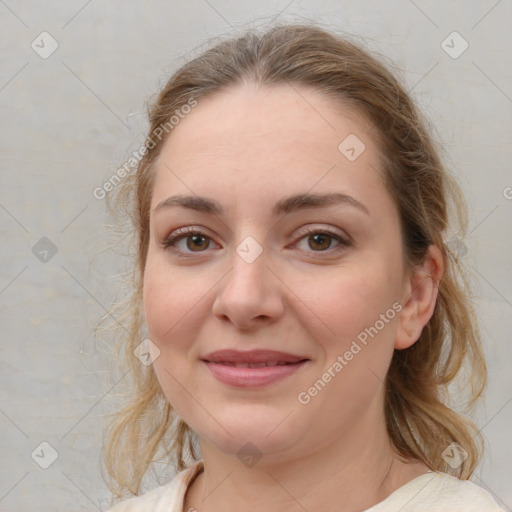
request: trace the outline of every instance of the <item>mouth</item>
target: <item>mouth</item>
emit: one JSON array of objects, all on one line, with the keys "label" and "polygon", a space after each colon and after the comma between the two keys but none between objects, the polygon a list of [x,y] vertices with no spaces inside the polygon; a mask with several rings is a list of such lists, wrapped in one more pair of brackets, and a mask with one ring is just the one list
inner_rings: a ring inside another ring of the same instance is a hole
[{"label": "mouth", "polygon": [[240,362],[220,361],[216,361],[202,360],[208,363],[212,363],[231,367],[240,368],[260,368],[280,366],[292,366],[297,365],[304,362],[309,361],[309,359],[302,359],[296,362],[274,361],[267,361],[256,363]]},{"label": "mouth", "polygon": [[219,382],[230,387],[247,389],[248,388],[259,388],[280,382],[300,372],[305,367],[311,363],[310,359],[304,358],[294,362],[272,360],[253,363],[241,361],[214,361],[204,360],[202,361],[208,369],[210,374]]},{"label": "mouth", "polygon": [[203,357],[202,361],[227,365],[261,365],[254,368],[265,366],[279,366],[301,362],[308,359],[303,355],[299,355],[268,349],[258,349],[247,351],[242,351],[234,349],[225,349],[215,351]]},{"label": "mouth", "polygon": [[311,362],[309,358],[284,352],[267,349],[260,349],[248,351],[243,351],[232,349],[225,349],[210,353],[201,360],[218,381],[229,386],[246,388],[255,387],[260,387],[274,383],[292,375]]}]

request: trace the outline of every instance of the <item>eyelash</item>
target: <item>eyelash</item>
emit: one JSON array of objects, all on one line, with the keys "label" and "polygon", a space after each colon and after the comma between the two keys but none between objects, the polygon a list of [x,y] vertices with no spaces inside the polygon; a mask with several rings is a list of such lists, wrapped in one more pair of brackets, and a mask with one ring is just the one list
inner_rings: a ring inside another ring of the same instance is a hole
[{"label": "eyelash", "polygon": [[[202,236],[208,240],[212,240],[209,236],[197,229],[192,227],[179,228],[174,234],[173,234],[168,237],[161,244],[164,249],[170,250],[179,257],[193,257],[194,252],[184,252],[179,250],[174,247],[175,244],[182,239],[185,239],[191,236],[196,235]],[[328,229],[311,228],[302,235],[298,242],[314,234],[327,235],[339,242],[339,245],[335,247],[320,251],[308,251],[306,252],[320,253],[337,252],[351,246],[351,244],[347,239],[343,238],[338,234]],[[207,251],[197,251],[198,255]]]}]

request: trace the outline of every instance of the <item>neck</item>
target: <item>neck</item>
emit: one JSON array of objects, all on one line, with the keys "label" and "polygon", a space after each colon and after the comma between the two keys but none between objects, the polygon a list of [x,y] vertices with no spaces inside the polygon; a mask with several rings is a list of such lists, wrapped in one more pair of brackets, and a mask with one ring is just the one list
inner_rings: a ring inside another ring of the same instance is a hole
[{"label": "neck", "polygon": [[201,445],[204,470],[195,480],[186,495],[184,510],[195,509],[200,512],[220,510],[231,512],[242,510],[247,512],[260,511],[263,503],[266,511],[295,512],[299,507],[305,510],[333,510],[348,512],[364,510],[383,500],[390,494],[413,478],[426,472],[427,468],[420,463],[407,464],[393,452],[383,421],[366,424],[339,436],[331,443],[319,444],[307,454],[294,455],[281,453],[272,458],[264,455],[253,467],[245,467],[236,456],[220,452],[216,447],[202,440]]}]

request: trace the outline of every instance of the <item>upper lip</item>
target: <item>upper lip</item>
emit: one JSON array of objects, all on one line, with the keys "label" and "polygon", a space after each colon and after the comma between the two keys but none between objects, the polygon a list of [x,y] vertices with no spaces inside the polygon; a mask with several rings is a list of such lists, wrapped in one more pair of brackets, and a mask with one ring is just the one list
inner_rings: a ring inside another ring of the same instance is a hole
[{"label": "upper lip", "polygon": [[241,351],[230,349],[225,349],[223,350],[215,351],[202,358],[203,361],[212,362],[252,363],[260,363],[276,361],[276,362],[291,363],[296,363],[309,358],[302,356],[298,356],[288,353],[271,350],[263,350],[263,349],[248,351]]}]

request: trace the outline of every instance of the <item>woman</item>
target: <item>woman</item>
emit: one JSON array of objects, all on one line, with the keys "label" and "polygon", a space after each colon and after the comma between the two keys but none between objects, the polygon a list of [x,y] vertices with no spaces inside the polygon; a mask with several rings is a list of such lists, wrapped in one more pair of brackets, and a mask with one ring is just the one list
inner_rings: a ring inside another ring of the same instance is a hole
[{"label": "woman", "polygon": [[[485,382],[485,368],[477,327],[458,273],[459,263],[445,244],[449,201],[453,201],[463,230],[463,202],[457,188],[444,169],[419,113],[398,80],[375,58],[356,45],[315,26],[287,25],[273,28],[261,36],[253,32],[219,43],[178,70],[165,86],[149,113],[151,125],[137,173],[122,183],[114,210],[125,204],[133,219],[138,243],[129,343],[123,342],[136,385],[134,399],[116,417],[108,434],[105,461],[118,498],[125,489],[136,495],[150,463],[174,457],[179,474],[170,483],[116,504],[110,511],[286,511],[291,510],[382,511],[500,511],[490,494],[468,480],[481,458],[481,438],[475,425],[449,407],[445,387],[457,377],[465,359],[469,365],[469,405],[481,395]],[[201,460],[197,458],[194,440],[200,442]]]}]

